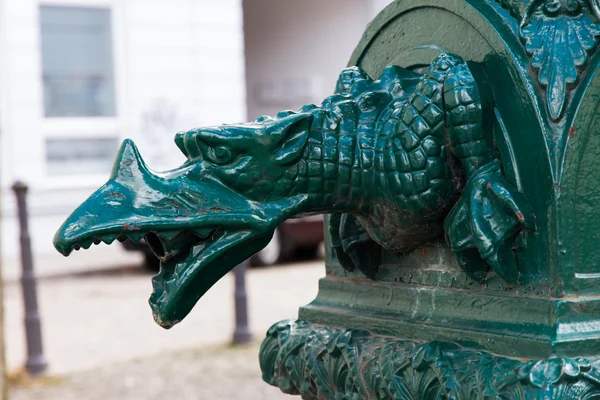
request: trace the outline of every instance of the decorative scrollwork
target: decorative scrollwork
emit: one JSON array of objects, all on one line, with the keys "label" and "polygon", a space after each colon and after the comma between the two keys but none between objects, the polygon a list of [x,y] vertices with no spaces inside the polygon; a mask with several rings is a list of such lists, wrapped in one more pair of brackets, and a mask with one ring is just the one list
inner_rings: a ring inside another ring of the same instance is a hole
[{"label": "decorative scrollwork", "polygon": [[581,0],[553,0],[545,3],[536,9],[521,29],[521,36],[525,41],[526,50],[532,56],[531,63],[532,67],[538,71],[538,79],[541,85],[546,88],[546,100],[551,119],[556,120],[562,116],[565,108],[569,86],[577,83],[581,69],[588,63],[588,52],[596,47],[600,33],[600,26],[593,22],[587,7]]},{"label": "decorative scrollwork", "polygon": [[581,74],[589,59],[589,53],[596,49],[600,32],[600,25],[596,22],[600,17],[600,3],[596,0],[555,0],[537,1],[515,0],[496,0],[518,20],[520,25],[520,35],[525,45],[525,49],[531,57],[531,66],[537,73],[537,78],[540,84],[545,88],[546,102],[548,111],[552,120],[557,121],[563,116],[567,103],[568,93],[571,88],[578,83]]},{"label": "decorative scrollwork", "polygon": [[497,356],[490,353],[464,348],[454,343],[409,341],[374,335],[364,330],[336,329],[311,324],[304,321],[282,321],[270,328],[261,348],[260,361],[264,381],[289,394],[299,394],[305,399],[437,399],[509,399],[513,400],[548,399],[572,400],[597,398],[600,394],[600,362],[583,359],[556,358],[529,362]]}]

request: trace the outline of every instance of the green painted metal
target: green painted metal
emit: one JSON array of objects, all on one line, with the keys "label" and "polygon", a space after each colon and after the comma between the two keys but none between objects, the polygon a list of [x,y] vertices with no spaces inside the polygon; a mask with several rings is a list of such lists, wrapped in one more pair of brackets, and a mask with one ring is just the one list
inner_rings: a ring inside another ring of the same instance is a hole
[{"label": "green painted metal", "polygon": [[[373,20],[341,75],[332,96],[317,104],[242,124],[216,126],[178,133],[174,141],[189,160],[175,170],[158,173],[148,170],[131,140],[123,143],[110,180],[73,213],[56,234],[55,247],[64,254],[99,241],[110,243],[118,238],[145,239],[162,262],[150,301],[157,323],[168,328],[185,318],[200,297],[226,272],[267,245],[276,227],[288,218],[314,213],[327,213],[326,277],[320,281],[318,298],[300,310],[301,323],[283,323],[270,331],[260,354],[266,381],[308,398],[558,398],[573,399],[598,397],[598,362],[600,355],[600,188],[600,137],[595,130],[600,123],[600,54],[596,52],[600,35],[600,2],[590,0],[396,0]],[[427,362],[415,361],[427,353]]]},{"label": "green painted metal", "polygon": [[483,282],[490,268],[512,285],[518,279],[518,246],[524,248],[534,228],[533,214],[524,196],[503,177],[493,142],[493,102],[489,94],[482,93],[487,82],[483,74],[478,84],[466,62],[454,55],[442,52],[422,75],[394,66],[386,68],[376,82],[358,68],[349,68],[341,73],[336,92],[319,106],[307,105],[298,112],[281,112],[275,118],[261,117],[252,123],[205,128],[178,134],[174,141],[189,160],[180,168],[160,175],[152,173],[145,165],[132,142],[126,140],[117,159],[110,181],[75,211],[55,236],[55,246],[67,256],[73,248],[90,246],[92,242],[111,241],[123,234],[135,240],[143,236],[161,261],[161,273],[153,280],[155,290],[150,300],[156,321],[167,328],[182,320],[199,298],[230,269],[265,246],[280,223],[293,216],[315,213],[342,213],[332,247],[347,270],[366,266],[374,272],[380,265],[361,261],[364,244],[371,247],[370,255],[379,251],[372,241],[394,254],[405,254],[442,234],[444,219],[448,241],[464,271],[475,280]]},{"label": "green painted metal", "polygon": [[543,399],[594,399],[600,397],[600,361],[583,358],[557,358],[529,361],[506,358],[444,342],[420,342],[373,335],[367,331],[352,329],[335,329],[300,321],[283,321],[271,327],[261,348],[260,364],[265,382],[280,387],[284,393],[301,395],[305,399],[412,399],[427,400],[450,399],[501,399],[520,400]]},{"label": "green painted metal", "polygon": [[[559,90],[555,87],[550,92],[522,33],[535,16],[537,22],[555,26],[557,17],[570,27],[570,17],[592,22],[589,29],[564,31],[555,28],[556,36],[538,35],[536,44],[547,52],[558,51],[547,67],[555,74],[573,60],[560,54],[571,33],[581,34],[581,41],[596,28],[598,18],[592,11],[595,4],[584,2],[572,12],[545,15],[540,11],[548,1],[506,4],[480,1],[395,1],[371,23],[351,59],[350,65],[358,65],[369,74],[377,75],[390,63],[417,70],[428,64],[439,52],[450,51],[479,64],[486,74],[494,100],[494,139],[506,179],[525,195],[535,214],[535,232],[527,238],[527,246],[519,252],[519,283],[510,287],[492,273],[482,285],[464,278],[443,241],[433,241],[406,255],[383,254],[376,282],[369,285],[354,284],[361,274],[345,271],[331,251],[327,258],[328,277],[322,281],[317,300],[300,310],[300,317],[311,322],[366,329],[382,334],[406,338],[461,342],[509,356],[546,358],[557,356],[598,355],[600,346],[600,317],[596,303],[600,290],[597,245],[600,239],[596,225],[600,220],[594,205],[598,199],[597,136],[594,129],[598,112],[598,58],[595,45],[586,52],[585,62],[576,68],[578,79]],[[559,119],[552,116],[548,93],[565,99]],[[520,13],[509,9],[524,6]]]}]

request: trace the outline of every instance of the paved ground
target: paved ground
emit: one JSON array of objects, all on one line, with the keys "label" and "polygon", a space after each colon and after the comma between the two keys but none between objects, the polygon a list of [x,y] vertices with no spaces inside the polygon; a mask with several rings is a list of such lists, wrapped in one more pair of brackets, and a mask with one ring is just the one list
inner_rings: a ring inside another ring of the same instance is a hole
[{"label": "paved ground", "polygon": [[[95,273],[81,273],[75,276],[47,277],[41,281],[39,287],[45,351],[51,367],[50,375],[60,377],[38,386],[15,387],[11,391],[14,399],[182,399],[269,399],[282,397],[276,388],[272,390],[260,380],[257,357],[258,347],[230,350],[225,345],[230,341],[233,328],[233,276],[227,276],[208,292],[184,322],[169,331],[165,331],[154,324],[146,301],[151,291],[150,274],[143,272],[137,265]],[[258,342],[271,324],[282,319],[296,318],[298,307],[311,301],[316,296],[318,279],[324,275],[322,261],[263,269],[249,270],[248,279],[250,325]],[[16,281],[5,284],[5,294],[7,355],[9,371],[19,370],[25,356],[20,289]],[[247,393],[236,398],[234,393]]]},{"label": "paved ground", "polygon": [[207,399],[240,400],[291,400],[290,396],[281,393],[278,388],[271,387],[261,380],[257,357],[258,344],[249,347],[239,348],[216,346],[157,354],[132,361],[105,366],[81,373],[72,374],[64,378],[54,378],[18,386],[11,389],[10,400],[105,400],[109,399],[122,400],[203,400]]}]

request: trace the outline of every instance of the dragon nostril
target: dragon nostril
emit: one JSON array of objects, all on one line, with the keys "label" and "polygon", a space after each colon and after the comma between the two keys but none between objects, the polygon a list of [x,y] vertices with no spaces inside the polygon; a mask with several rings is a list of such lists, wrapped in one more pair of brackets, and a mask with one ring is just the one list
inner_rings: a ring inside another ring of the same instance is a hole
[{"label": "dragon nostril", "polygon": [[149,233],[145,236],[145,240],[148,246],[155,256],[159,258],[163,258],[165,255],[165,249],[159,237],[154,233]]}]

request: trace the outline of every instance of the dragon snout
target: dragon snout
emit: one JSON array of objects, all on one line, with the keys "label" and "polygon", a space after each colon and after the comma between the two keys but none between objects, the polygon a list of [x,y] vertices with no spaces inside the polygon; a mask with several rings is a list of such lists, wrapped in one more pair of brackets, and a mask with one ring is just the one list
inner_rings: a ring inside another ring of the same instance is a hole
[{"label": "dragon snout", "polygon": [[[185,318],[199,298],[231,269],[265,247],[271,239],[276,226],[286,219],[299,213],[306,198],[296,198],[269,203],[258,203],[233,190],[215,178],[205,179],[202,168],[193,168],[199,161],[184,164],[181,168],[158,174],[148,169],[132,141],[126,140],[120,150],[109,181],[90,196],[81,206],[77,208],[59,229],[54,240],[55,247],[64,255],[80,248],[88,248],[94,243],[111,243],[117,239],[145,240],[150,249],[161,262],[160,272],[153,279],[153,292],[149,300],[156,321],[163,327],[170,327]],[[178,144],[193,151],[199,151],[186,134],[177,136]]]}]

